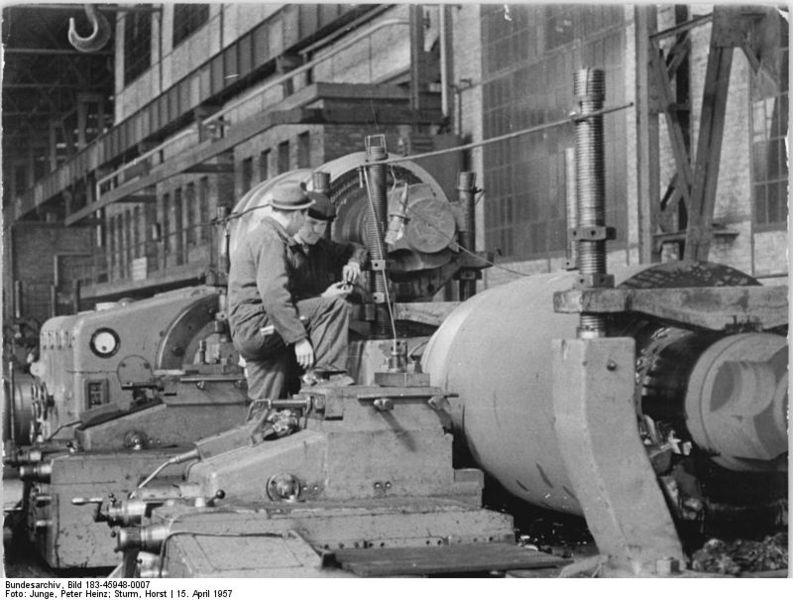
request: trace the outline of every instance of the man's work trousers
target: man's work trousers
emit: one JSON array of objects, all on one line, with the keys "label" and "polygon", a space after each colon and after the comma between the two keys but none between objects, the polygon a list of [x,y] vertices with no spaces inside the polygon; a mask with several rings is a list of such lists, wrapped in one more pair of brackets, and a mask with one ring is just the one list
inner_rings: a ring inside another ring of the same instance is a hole
[{"label": "man's work trousers", "polygon": [[[316,297],[298,301],[296,307],[300,316],[308,319],[305,324],[315,357],[314,370],[330,372],[342,372],[347,370],[348,331],[350,316],[350,306],[341,295],[328,298]],[[284,398],[293,389],[292,378],[296,365],[293,345],[286,346],[278,332],[265,335],[260,332],[261,327],[257,327],[255,334],[241,345],[247,349],[254,350],[256,358],[252,360],[243,355],[246,359],[246,377],[248,385],[248,396],[253,399],[273,399]]]}]

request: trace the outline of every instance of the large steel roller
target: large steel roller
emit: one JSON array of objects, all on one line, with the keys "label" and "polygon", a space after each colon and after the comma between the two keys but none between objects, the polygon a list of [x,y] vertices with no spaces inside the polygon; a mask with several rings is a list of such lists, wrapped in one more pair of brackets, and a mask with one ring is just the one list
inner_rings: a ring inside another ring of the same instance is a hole
[{"label": "large steel roller", "polygon": [[[576,273],[563,272],[528,277],[481,292],[452,312],[430,341],[423,356],[423,367],[435,385],[451,394],[452,420],[456,436],[469,451],[474,462],[516,496],[537,505],[574,514],[583,514],[561,455],[554,428],[552,354],[552,340],[576,338],[577,315],[554,312],[553,293],[573,288]],[[611,335],[629,335],[637,340],[637,427],[642,408],[642,382],[647,373],[639,371],[640,361],[652,360],[660,370],[652,376],[665,381],[665,397],[648,397],[645,408],[675,415],[686,422],[687,434],[697,444],[717,444],[704,450],[722,455],[721,464],[733,470],[779,470],[779,453],[786,453],[785,416],[787,412],[786,375],[776,366],[788,363],[785,337],[766,333],[745,333],[741,336],[715,332],[675,330],[642,318],[621,316],[610,323]],[[614,273],[617,287],[646,288],[759,285],[754,279],[728,267],[706,263],[681,263],[623,268]],[[729,404],[739,408],[743,415],[728,414],[714,397],[714,389],[731,385]],[[676,362],[668,358],[685,346],[688,360]],[[706,351],[713,343],[726,344],[730,352]],[[745,396],[754,392],[768,397],[749,401]],[[660,340],[667,339],[665,351],[655,350]],[[688,391],[692,371],[697,391]],[[731,451],[743,452],[744,456],[724,457]],[[737,428],[741,430],[741,443],[734,441]],[[733,354],[740,348],[740,365]]]}]

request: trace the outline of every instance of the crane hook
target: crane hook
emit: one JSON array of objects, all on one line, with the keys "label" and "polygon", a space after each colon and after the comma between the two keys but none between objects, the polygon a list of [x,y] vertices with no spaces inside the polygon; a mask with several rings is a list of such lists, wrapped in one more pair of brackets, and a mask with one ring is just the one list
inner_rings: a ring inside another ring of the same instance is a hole
[{"label": "crane hook", "polygon": [[90,36],[85,38],[79,36],[76,30],[74,17],[69,19],[69,23],[68,38],[73,47],[82,52],[88,53],[100,50],[108,41],[111,35],[111,27],[106,17],[96,11],[93,4],[85,4],[85,13],[92,26],[92,32]]}]

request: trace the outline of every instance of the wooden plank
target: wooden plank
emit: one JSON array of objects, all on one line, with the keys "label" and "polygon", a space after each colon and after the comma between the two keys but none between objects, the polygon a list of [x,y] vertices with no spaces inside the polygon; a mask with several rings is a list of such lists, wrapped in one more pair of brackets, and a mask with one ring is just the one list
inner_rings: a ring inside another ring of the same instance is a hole
[{"label": "wooden plank", "polygon": [[511,544],[497,543],[474,543],[426,547],[337,550],[333,554],[333,560],[341,568],[363,577],[378,577],[404,575],[414,576],[423,575],[501,571],[520,569],[542,569],[564,565],[572,561]]},{"label": "wooden plank", "polygon": [[742,287],[691,287],[685,288],[570,290],[554,293],[554,308],[556,312],[578,312],[598,314],[625,312],[636,312],[654,316],[660,319],[688,326],[702,327],[713,330],[721,330],[740,324],[758,325],[767,330],[788,323],[788,286],[746,286]]}]

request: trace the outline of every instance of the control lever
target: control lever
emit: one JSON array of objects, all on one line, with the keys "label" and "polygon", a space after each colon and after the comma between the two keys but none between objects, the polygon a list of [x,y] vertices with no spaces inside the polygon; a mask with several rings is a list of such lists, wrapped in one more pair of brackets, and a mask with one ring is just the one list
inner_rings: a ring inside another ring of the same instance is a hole
[{"label": "control lever", "polygon": [[[88,498],[80,497],[76,497],[71,500],[72,505],[83,506],[93,504],[95,505],[93,519],[96,522],[109,521],[109,516],[107,511],[103,512],[102,509],[105,499],[101,497],[94,497]],[[110,505],[114,505],[116,501],[115,495],[110,494],[107,499]]]}]

